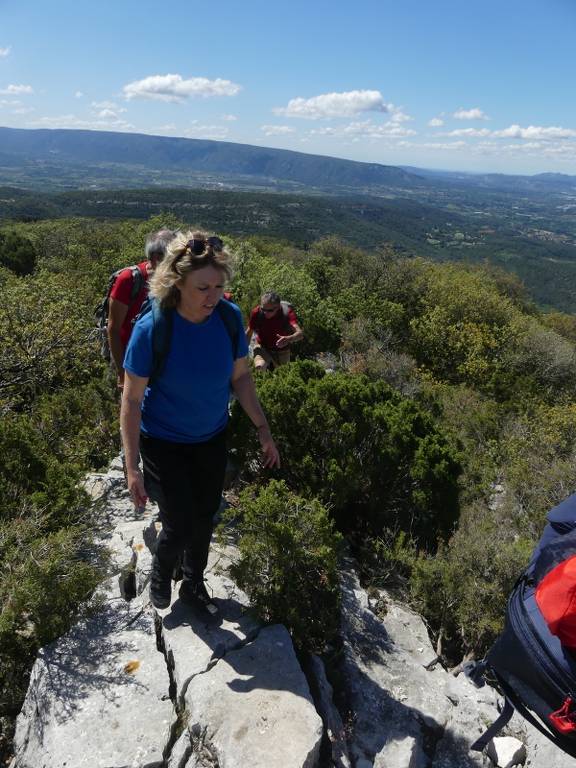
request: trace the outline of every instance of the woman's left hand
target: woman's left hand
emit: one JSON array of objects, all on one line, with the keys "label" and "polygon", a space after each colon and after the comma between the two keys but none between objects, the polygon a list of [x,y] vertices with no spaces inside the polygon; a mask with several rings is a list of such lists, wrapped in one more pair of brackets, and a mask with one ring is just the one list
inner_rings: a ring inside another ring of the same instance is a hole
[{"label": "woman's left hand", "polygon": [[258,429],[258,435],[263,455],[263,466],[266,468],[280,467],[280,456],[271,434],[270,430],[268,426],[263,426]]}]

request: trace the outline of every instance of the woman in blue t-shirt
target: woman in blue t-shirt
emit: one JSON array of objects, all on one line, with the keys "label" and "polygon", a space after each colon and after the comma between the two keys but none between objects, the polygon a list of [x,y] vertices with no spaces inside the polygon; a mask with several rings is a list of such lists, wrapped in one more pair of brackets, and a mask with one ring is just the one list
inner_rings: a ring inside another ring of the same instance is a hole
[{"label": "woman in blue t-shirt", "polygon": [[[124,359],[125,379],[121,413],[121,423],[127,470],[127,483],[135,505],[142,506],[149,496],[158,502],[162,525],[153,562],[150,589],[152,604],[159,609],[170,605],[172,572],[182,552],[184,577],[179,594],[184,601],[202,605],[212,614],[217,610],[204,585],[204,574],[213,527],[213,518],[220,504],[227,458],[225,434],[227,425],[230,388],[258,431],[265,467],[280,466],[280,458],[258,399],[248,364],[248,351],[239,308],[232,304],[220,305],[225,284],[230,275],[229,257],[220,239],[200,232],[176,235],[169,245],[167,255],[157,268],[150,282],[150,295],[170,318],[170,342],[160,370],[151,377],[156,365],[154,346],[155,313],[151,311],[140,318],[135,325]],[[237,334],[230,333],[230,318],[237,323]],[[138,466],[139,452],[142,457],[143,475]]]}]

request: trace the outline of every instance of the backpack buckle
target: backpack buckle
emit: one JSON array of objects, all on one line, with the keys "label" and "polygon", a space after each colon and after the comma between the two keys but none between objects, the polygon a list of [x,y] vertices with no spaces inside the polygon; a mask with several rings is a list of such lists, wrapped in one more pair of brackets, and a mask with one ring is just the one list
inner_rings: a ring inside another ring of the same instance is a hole
[{"label": "backpack buckle", "polygon": [[573,733],[576,729],[576,719],[575,702],[571,695],[566,697],[566,698],[561,708],[549,715],[549,719],[554,726],[556,730],[563,734]]},{"label": "backpack buckle", "polygon": [[465,676],[478,688],[483,688],[486,682],[484,677],[487,667],[485,660],[480,661],[471,661],[465,662],[462,666],[462,670]]}]

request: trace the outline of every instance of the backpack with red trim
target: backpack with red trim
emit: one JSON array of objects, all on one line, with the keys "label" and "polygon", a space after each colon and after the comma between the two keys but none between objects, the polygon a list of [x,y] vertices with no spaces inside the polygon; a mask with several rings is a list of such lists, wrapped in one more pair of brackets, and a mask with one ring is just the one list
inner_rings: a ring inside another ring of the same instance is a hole
[{"label": "backpack with red trim", "polygon": [[470,748],[481,752],[488,743],[509,721],[515,709],[536,728],[565,752],[576,757],[576,493],[550,511],[547,517],[548,523],[527,567],[518,580],[509,598],[504,629],[483,660],[465,665],[465,673],[479,687],[489,680],[494,683],[504,697],[504,706],[499,718]]},{"label": "backpack with red trim", "polygon": [[102,300],[96,308],[94,312],[96,323],[96,334],[100,344],[101,355],[106,361],[110,361],[111,356],[108,338],[108,317],[111,291],[119,275],[127,269],[131,271],[132,282],[130,296],[129,307],[133,304],[146,283],[146,279],[137,265],[121,268],[112,273],[109,279],[105,295]]}]

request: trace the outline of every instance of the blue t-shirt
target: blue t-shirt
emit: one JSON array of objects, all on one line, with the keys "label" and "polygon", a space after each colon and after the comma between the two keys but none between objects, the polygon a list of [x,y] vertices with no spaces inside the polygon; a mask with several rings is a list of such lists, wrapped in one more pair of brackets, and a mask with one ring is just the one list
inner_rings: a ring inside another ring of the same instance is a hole
[{"label": "blue t-shirt", "polygon": [[[228,420],[228,406],[233,365],[233,348],[230,336],[219,313],[215,310],[203,323],[192,323],[175,311],[169,352],[160,375],[146,390],[142,406],[141,430],[145,435],[180,443],[194,443],[206,441],[224,429]],[[148,378],[152,370],[152,311],[135,323],[125,355],[124,368],[134,375]],[[236,312],[239,332],[237,358],[245,357],[248,353],[240,309],[232,304]]]}]

